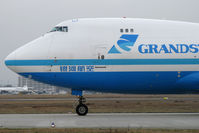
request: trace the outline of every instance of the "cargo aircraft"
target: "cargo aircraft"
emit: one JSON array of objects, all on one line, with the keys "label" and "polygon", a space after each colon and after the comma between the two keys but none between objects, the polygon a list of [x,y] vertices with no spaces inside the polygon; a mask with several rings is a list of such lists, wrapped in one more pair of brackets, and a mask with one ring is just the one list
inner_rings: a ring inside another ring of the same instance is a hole
[{"label": "cargo aircraft", "polygon": [[22,76],[36,80],[45,83],[72,89],[72,95],[79,95],[79,103],[76,108],[77,115],[86,115],[88,111],[82,92],[85,90],[91,91],[116,93],[135,94],[166,94],[199,93],[199,24],[195,23],[184,22],[163,20],[141,19],[135,18],[83,18],[65,21],[57,25],[49,32],[35,40],[19,48],[7,56],[5,63],[8,68]]}]

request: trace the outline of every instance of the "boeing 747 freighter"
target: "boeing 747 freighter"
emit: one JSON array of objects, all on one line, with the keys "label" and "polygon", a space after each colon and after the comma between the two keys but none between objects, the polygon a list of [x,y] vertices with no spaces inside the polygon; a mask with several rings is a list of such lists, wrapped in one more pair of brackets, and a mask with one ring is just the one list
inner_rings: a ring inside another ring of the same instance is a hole
[{"label": "boeing 747 freighter", "polygon": [[75,108],[78,115],[86,115],[88,111],[82,91],[87,90],[101,92],[121,93],[132,94],[161,94],[192,93],[199,93],[199,24],[195,23],[161,20],[122,18],[86,18],[84,19],[76,19],[65,21],[57,25],[49,32],[35,40],[19,48],[13,52],[5,59],[5,63],[9,69],[25,77],[57,86],[72,88],[72,95],[79,95],[79,105]]}]

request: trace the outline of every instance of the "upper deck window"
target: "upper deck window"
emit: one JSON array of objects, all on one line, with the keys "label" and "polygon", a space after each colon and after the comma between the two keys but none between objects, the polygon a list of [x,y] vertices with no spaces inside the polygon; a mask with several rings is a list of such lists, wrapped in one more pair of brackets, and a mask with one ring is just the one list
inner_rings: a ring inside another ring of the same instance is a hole
[{"label": "upper deck window", "polygon": [[123,29],[120,29],[120,32],[123,33]]},{"label": "upper deck window", "polygon": [[59,27],[55,27],[49,32],[54,32],[59,31],[64,32],[68,32],[68,27],[66,26],[57,26]]}]

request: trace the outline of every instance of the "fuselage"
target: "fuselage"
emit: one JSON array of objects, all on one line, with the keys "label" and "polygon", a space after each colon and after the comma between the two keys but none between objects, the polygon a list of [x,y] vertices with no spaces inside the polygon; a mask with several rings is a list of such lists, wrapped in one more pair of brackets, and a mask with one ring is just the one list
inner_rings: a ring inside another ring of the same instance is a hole
[{"label": "fuselage", "polygon": [[90,19],[76,19],[63,22],[59,24],[49,32],[37,39],[17,49],[6,58],[5,63],[10,69],[23,76],[42,82],[54,85],[80,90],[89,90],[103,92],[126,93],[176,93],[199,93],[199,24],[193,23],[182,22],[162,20],[119,18],[92,18]]}]

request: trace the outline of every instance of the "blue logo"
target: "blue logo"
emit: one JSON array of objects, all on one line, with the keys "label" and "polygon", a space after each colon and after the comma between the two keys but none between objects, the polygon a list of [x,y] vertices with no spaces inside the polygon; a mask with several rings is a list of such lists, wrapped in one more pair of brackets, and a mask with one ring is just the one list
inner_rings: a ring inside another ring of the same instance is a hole
[{"label": "blue logo", "polygon": [[[134,45],[138,37],[138,35],[135,35],[125,34],[120,37],[120,40],[117,41],[117,45],[122,49],[128,52],[129,52]],[[121,52],[117,49],[115,45],[113,45],[113,47],[109,50],[108,54],[121,54]]]}]

